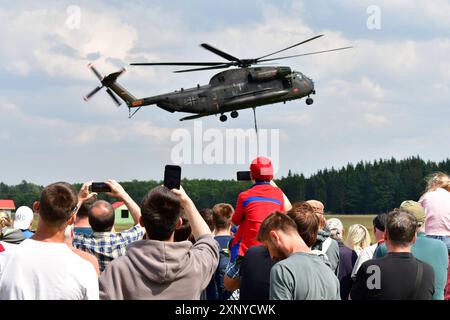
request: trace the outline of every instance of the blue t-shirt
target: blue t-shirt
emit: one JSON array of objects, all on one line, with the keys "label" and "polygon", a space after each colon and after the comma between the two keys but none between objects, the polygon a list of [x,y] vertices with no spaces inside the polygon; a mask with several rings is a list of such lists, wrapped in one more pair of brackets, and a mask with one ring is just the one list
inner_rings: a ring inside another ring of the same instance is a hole
[{"label": "blue t-shirt", "polygon": [[[448,261],[448,255],[447,246],[441,241],[426,237],[425,233],[421,232],[418,232],[416,241],[411,248],[411,252],[415,258],[432,265],[435,275],[435,291],[433,296],[433,300],[444,300],[444,292],[446,285]],[[385,242],[384,244],[379,245],[374,255],[374,258],[380,258],[387,255],[387,248]]]},{"label": "blue t-shirt", "polygon": [[227,235],[223,235],[225,236],[215,236],[215,238],[214,238],[219,244],[221,249],[226,249],[228,248],[228,244],[232,237]]},{"label": "blue t-shirt", "polygon": [[80,235],[91,236],[93,232],[91,227],[74,227],[73,231],[74,233],[74,235]]},{"label": "blue t-shirt", "polygon": [[25,230],[21,230],[24,237],[27,239],[31,238],[34,234],[35,233],[27,229]]}]

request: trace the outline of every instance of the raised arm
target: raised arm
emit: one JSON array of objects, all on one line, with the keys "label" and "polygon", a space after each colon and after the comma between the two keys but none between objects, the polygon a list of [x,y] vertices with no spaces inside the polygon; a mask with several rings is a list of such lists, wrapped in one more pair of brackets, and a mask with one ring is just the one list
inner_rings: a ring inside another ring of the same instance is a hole
[{"label": "raised arm", "polygon": [[[283,191],[282,191],[284,203],[284,211],[286,212],[292,209],[292,205],[288,198],[287,197],[284,193]],[[275,187],[278,188],[279,188],[274,181],[275,180],[271,180],[270,184]]]},{"label": "raised arm", "polygon": [[78,194],[78,198],[77,211],[78,213],[78,210],[84,202],[97,195],[98,194],[94,192],[90,192],[89,189],[91,186],[93,181],[88,181],[83,184]]},{"label": "raised arm", "polygon": [[140,208],[136,203],[123,188],[117,181],[111,179],[105,182],[111,187],[111,192],[107,193],[108,195],[121,199],[124,203],[128,209],[132,217],[135,224],[135,225],[139,225],[139,220],[141,216],[141,212]]},{"label": "raised arm", "polygon": [[199,213],[193,202],[186,193],[182,187],[179,189],[172,189],[171,191],[177,195],[180,199],[181,205],[184,209],[186,217],[190,223],[193,235],[196,241],[203,235],[212,234],[207,224]]}]

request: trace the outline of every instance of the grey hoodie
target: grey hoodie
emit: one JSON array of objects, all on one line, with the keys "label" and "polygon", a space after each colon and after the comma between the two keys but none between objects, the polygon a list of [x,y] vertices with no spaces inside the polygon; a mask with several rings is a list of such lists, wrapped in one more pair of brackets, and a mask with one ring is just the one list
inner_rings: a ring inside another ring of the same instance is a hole
[{"label": "grey hoodie", "polygon": [[137,241],[129,245],[127,249],[127,254],[112,261],[101,275],[100,280],[100,298],[115,300],[124,299],[128,300],[153,299],[170,299],[174,300],[189,299],[199,299],[201,293],[208,285],[217,267],[219,259],[219,247],[212,235],[204,235],[193,246],[190,241],[176,242],[167,242],[152,240],[145,240]]},{"label": "grey hoodie", "polygon": [[19,229],[15,229],[7,227],[4,227],[4,228],[0,230],[0,240],[11,244],[20,244],[25,238],[23,235],[22,231]]}]

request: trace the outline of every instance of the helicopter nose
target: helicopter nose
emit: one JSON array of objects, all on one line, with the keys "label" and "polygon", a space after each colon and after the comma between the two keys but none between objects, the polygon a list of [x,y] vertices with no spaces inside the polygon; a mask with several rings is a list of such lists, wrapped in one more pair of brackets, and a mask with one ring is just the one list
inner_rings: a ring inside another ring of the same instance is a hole
[{"label": "helicopter nose", "polygon": [[315,94],[314,83],[314,81],[312,79],[308,78],[306,78],[306,81],[308,89],[311,94]]}]

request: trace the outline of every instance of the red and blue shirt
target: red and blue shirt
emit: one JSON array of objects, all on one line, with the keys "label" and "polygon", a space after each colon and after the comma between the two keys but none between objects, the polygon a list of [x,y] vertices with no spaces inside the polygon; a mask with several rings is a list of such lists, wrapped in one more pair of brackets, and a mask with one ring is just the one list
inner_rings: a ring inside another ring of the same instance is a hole
[{"label": "red and blue shirt", "polygon": [[284,211],[284,203],[283,192],[278,188],[273,186],[268,182],[257,182],[249,189],[239,194],[235,212],[232,218],[232,223],[235,225],[240,225],[231,246],[235,248],[234,252],[238,247],[237,256],[244,256],[245,253],[250,247],[262,244],[256,240],[260,226],[263,220],[274,211]]}]

